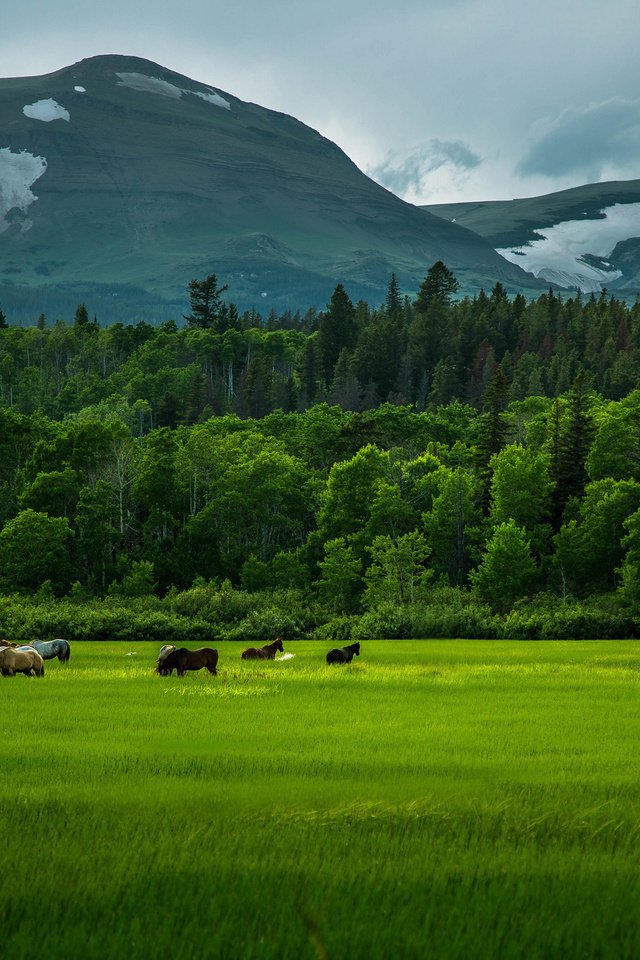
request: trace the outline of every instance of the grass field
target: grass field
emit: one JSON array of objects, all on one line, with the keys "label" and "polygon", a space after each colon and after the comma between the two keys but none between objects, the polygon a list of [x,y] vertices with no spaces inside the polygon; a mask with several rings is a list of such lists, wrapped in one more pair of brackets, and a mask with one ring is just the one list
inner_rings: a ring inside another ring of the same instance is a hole
[{"label": "grass field", "polygon": [[45,679],[0,678],[3,735],[0,741],[0,952],[4,958],[258,958],[262,960],[387,960],[391,958],[636,958],[640,956],[640,646],[633,642],[524,643],[465,641],[363,643],[363,656],[348,667],[326,667],[323,645],[302,642],[288,646],[296,658],[282,663],[241,663],[239,646],[221,643],[218,678],[199,673],[180,679],[153,675],[157,644],[74,644],[70,665],[48,664]]}]

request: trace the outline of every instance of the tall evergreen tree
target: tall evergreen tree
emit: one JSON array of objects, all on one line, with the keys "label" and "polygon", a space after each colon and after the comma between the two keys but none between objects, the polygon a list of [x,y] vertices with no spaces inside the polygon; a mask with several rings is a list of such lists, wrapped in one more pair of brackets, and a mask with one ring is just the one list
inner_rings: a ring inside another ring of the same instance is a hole
[{"label": "tall evergreen tree", "polygon": [[420,287],[415,304],[416,311],[424,312],[435,302],[448,306],[459,287],[458,282],[453,274],[442,261],[436,261],[429,269]]},{"label": "tall evergreen tree", "polygon": [[183,315],[189,326],[204,329],[217,329],[219,319],[224,306],[221,299],[222,294],[226,291],[227,286],[219,287],[216,275],[212,274],[202,280],[193,279],[189,284],[189,295],[191,311],[188,315]]},{"label": "tall evergreen tree", "polygon": [[581,497],[587,480],[586,463],[594,433],[593,419],[590,414],[589,378],[585,370],[580,370],[575,378],[567,399],[567,407],[557,442],[557,453],[552,462],[553,478],[556,483],[554,498],[554,519],[558,524],[565,506],[570,497]]},{"label": "tall evergreen tree", "polygon": [[403,300],[401,296],[397,279],[395,273],[392,273],[388,286],[384,305],[386,314],[391,318],[399,317],[402,313],[403,309]]},{"label": "tall evergreen tree", "polygon": [[509,386],[499,366],[486,388],[484,403],[484,412],[478,419],[478,439],[475,460],[479,484],[479,500],[483,510],[487,512],[489,501],[489,490],[492,472],[490,466],[491,458],[502,449],[508,439],[509,427],[505,412],[509,397]]},{"label": "tall evergreen tree", "polygon": [[89,316],[85,303],[80,303],[75,311],[74,324],[77,327],[86,328],[89,324]]},{"label": "tall evergreen tree", "polygon": [[320,319],[318,342],[324,378],[327,384],[331,381],[336,363],[343,349],[353,351],[357,343],[358,331],[355,309],[342,284],[338,284],[333,292],[330,303]]}]

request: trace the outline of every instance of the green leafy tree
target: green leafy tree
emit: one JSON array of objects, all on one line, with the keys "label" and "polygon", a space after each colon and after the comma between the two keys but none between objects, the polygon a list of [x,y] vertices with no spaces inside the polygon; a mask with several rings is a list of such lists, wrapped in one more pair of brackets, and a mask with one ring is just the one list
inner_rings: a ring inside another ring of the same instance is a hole
[{"label": "green leafy tree", "polygon": [[621,542],[621,546],[625,552],[624,561],[618,571],[621,579],[619,594],[623,602],[635,612],[640,608],[640,508],[624,521],[624,525],[626,533]]},{"label": "green leafy tree", "polygon": [[583,502],[572,501],[578,515],[565,523],[554,539],[555,549],[553,560],[554,579],[563,592],[567,589],[582,595],[592,592],[602,592],[616,586],[616,570],[623,563],[624,553],[625,522],[640,506],[640,483],[632,480],[617,481],[610,478],[587,484]]},{"label": "green leafy tree", "polygon": [[19,497],[19,504],[22,509],[30,508],[40,512],[45,512],[51,516],[64,517],[69,518],[73,514],[79,491],[78,475],[72,468],[67,467],[61,471],[40,472]]},{"label": "green leafy tree", "polygon": [[494,608],[503,613],[509,610],[517,599],[525,597],[532,591],[536,584],[538,576],[538,570],[531,554],[530,545],[523,530],[511,520],[497,526],[486,546],[486,551],[477,569],[471,572],[470,579],[472,584],[482,598],[492,604]]},{"label": "green leafy tree", "polygon": [[525,531],[538,555],[544,551],[552,533],[549,523],[553,485],[549,472],[550,466],[550,456],[542,452],[535,452],[513,443],[494,455],[490,463],[492,474],[490,490],[490,520],[494,526],[512,520]]},{"label": "green leafy tree", "polygon": [[452,585],[461,585],[465,582],[472,563],[474,548],[479,538],[480,512],[474,501],[474,485],[473,478],[469,471],[461,466],[454,469],[442,466],[432,475],[436,491],[432,501],[431,508],[423,514],[426,536],[432,552],[431,564],[437,572],[446,575]]},{"label": "green leafy tree", "polygon": [[362,584],[362,563],[346,540],[343,537],[328,541],[324,544],[324,557],[319,564],[321,576],[315,584],[321,602],[331,611],[337,613],[349,613],[356,610]]},{"label": "green leafy tree", "polygon": [[86,582],[104,591],[111,573],[113,548],[118,539],[114,524],[113,493],[111,485],[106,480],[99,480],[94,484],[82,487],[79,492],[75,518],[77,534],[75,543],[85,575]]},{"label": "green leafy tree", "polygon": [[322,491],[317,521],[317,536],[321,543],[342,537],[348,539],[362,563],[365,558],[365,546],[367,523],[371,516],[371,509],[379,481],[385,477],[388,471],[389,455],[371,444],[359,449],[355,456],[349,460],[334,464],[331,469],[325,489]]},{"label": "green leafy tree", "polygon": [[366,586],[362,601],[365,608],[371,610],[384,603],[390,603],[403,606],[412,604],[424,598],[427,585],[433,574],[425,565],[430,553],[430,549],[424,536],[419,531],[411,531],[395,540],[388,536],[377,536],[368,550],[371,556],[371,564],[366,571],[365,578]]},{"label": "green leafy tree", "polygon": [[73,533],[66,518],[51,517],[47,514],[27,509],[6,523],[0,534],[0,587],[5,591],[36,591],[46,579],[50,581],[55,591],[59,592],[69,585],[72,572],[69,549]]}]

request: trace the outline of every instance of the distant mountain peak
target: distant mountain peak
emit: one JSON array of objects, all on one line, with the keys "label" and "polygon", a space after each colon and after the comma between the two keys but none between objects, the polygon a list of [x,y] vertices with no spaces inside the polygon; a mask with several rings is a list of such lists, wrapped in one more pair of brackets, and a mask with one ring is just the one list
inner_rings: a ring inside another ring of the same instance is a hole
[{"label": "distant mountain peak", "polygon": [[470,293],[499,279],[511,289],[538,289],[532,277],[498,255],[487,242],[459,225],[444,222],[399,199],[363,174],[338,146],[294,118],[245,101],[143,58],[106,54],[82,60],[48,75],[0,81],[0,305],[24,303],[37,314],[84,298],[110,318],[137,317],[142,309],[160,319],[183,315],[189,280],[215,271],[239,305],[281,309],[324,305],[339,281],[353,297],[381,303],[392,272],[407,293],[414,294],[432,262],[443,259]]}]

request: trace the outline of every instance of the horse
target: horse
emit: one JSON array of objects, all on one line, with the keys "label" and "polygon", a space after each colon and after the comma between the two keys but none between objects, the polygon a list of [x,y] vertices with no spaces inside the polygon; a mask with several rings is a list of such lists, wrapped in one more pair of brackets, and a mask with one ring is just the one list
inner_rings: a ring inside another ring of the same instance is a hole
[{"label": "horse", "polygon": [[250,659],[266,659],[273,660],[277,651],[283,652],[283,645],[281,637],[276,640],[259,648],[252,647],[244,650],[241,655],[241,659],[245,660]]},{"label": "horse", "polygon": [[67,663],[70,658],[70,646],[67,640],[59,638],[52,641],[35,641],[31,644],[40,654],[44,660],[50,660],[56,658],[61,662]]},{"label": "horse", "polygon": [[212,648],[205,648],[190,650],[186,648],[178,648],[173,650],[158,664],[157,672],[164,676],[171,676],[174,669],[181,678],[187,670],[198,670],[205,667],[211,675],[217,675],[218,651]]},{"label": "horse", "polygon": [[327,664],[350,663],[354,656],[360,656],[360,643],[357,642],[342,648],[334,648],[329,651],[326,656],[326,660]]},{"label": "horse", "polygon": [[3,647],[0,651],[0,670],[3,676],[13,676],[17,673],[22,673],[28,676],[39,676],[43,677],[45,673],[43,659],[37,651],[33,650],[21,650],[11,647]]},{"label": "horse", "polygon": [[164,666],[164,662],[169,654],[178,649],[175,645],[164,644],[161,648],[157,660],[156,672],[157,672],[161,675],[168,675],[165,670]]}]

